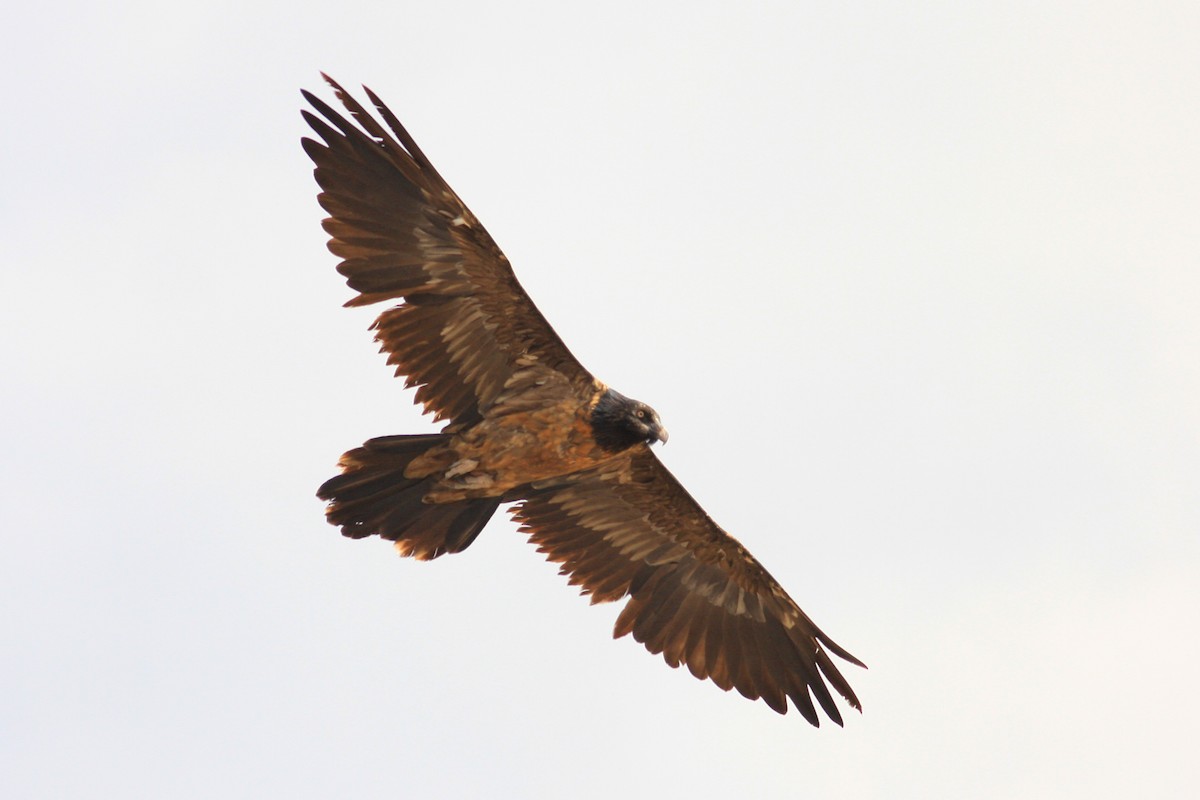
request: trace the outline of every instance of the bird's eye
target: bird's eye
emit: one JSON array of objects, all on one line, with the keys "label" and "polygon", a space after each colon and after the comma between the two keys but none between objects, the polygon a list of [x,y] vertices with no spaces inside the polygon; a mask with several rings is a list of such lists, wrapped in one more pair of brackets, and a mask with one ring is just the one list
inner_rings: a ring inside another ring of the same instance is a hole
[{"label": "bird's eye", "polygon": [[645,417],[645,413],[643,410],[639,409],[635,411],[637,418],[641,419]]}]

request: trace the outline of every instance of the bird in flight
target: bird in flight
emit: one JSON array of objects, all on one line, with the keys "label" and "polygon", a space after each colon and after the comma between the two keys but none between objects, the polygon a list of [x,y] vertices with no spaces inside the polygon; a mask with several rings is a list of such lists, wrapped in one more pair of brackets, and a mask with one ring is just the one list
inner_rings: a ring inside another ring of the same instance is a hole
[{"label": "bird in flight", "polygon": [[712,520],[657,458],[650,445],[668,440],[667,431],[655,410],[601,383],[577,361],[520,286],[505,255],[454,191],[448,186],[389,108],[364,86],[378,119],[325,74],[350,119],[308,91],[302,93],[317,113],[301,112],[319,139],[304,138],[301,145],[314,162],[328,245],[355,295],[346,306],[392,303],[372,324],[382,351],[434,420],[447,423],[439,433],[375,437],[340,457],[340,473],[318,488],[329,521],[350,538],[377,536],[393,541],[400,554],[424,560],[467,549],[502,503],[512,503],[511,512],[533,544],[595,603],[628,599],[615,623],[614,638],[629,634],[673,667],[685,664],[693,674],[786,714],[789,701],[814,726],[821,724],[812,699],[840,726],[843,720],[830,686],[858,711],[862,706],[830,655],[865,666],[820,630],[755,558]]}]

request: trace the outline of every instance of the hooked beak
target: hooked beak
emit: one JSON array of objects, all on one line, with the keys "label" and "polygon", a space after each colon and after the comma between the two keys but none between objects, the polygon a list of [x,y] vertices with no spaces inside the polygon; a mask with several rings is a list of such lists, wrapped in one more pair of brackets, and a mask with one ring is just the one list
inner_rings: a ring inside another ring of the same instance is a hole
[{"label": "hooked beak", "polygon": [[652,431],[658,441],[665,445],[669,439],[669,435],[667,429],[660,425],[656,425]]}]

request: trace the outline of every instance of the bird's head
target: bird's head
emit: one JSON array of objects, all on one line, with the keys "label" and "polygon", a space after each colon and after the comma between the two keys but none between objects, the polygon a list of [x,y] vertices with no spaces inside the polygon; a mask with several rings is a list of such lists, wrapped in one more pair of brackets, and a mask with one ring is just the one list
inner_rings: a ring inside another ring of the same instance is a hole
[{"label": "bird's head", "polygon": [[609,388],[598,400],[591,413],[590,422],[595,440],[603,449],[615,452],[621,451],[641,442],[651,444],[657,441],[664,443],[668,441],[668,434],[658,414],[649,405],[624,396]]}]

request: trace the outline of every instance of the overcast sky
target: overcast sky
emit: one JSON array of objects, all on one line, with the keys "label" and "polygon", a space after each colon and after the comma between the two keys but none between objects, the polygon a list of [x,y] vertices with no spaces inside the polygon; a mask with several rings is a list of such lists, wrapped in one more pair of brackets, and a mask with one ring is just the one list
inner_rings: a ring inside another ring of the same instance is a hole
[{"label": "overcast sky", "polygon": [[[1200,7],[1195,3],[1035,3],[612,3],[577,12],[557,3],[109,3],[27,4],[5,16],[0,164],[0,488],[0,599],[0,794],[6,797],[575,798],[647,797],[1052,798],[1196,797],[1200,597]],[[343,451],[376,434],[431,432],[366,331],[376,309],[341,309],[350,295],[325,248],[311,166],[299,146],[301,86],[328,98],[317,71],[378,90],[503,248],[535,301],[580,359],[603,381],[658,408],[673,436],[660,456],[720,524],[742,539],[825,631],[871,666],[846,669],[865,709],[821,730],[670,669],[630,639],[609,640],[618,605],[590,607],[500,514],[467,552],[425,564],[396,558],[387,542],[342,539],[313,495]]]}]

